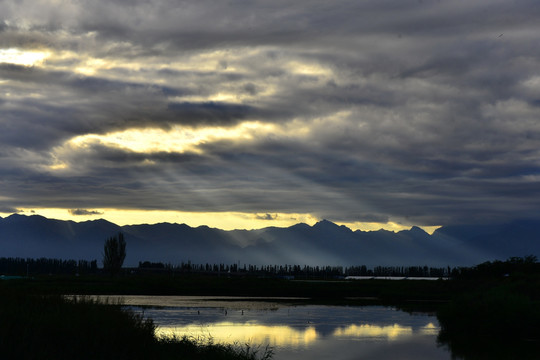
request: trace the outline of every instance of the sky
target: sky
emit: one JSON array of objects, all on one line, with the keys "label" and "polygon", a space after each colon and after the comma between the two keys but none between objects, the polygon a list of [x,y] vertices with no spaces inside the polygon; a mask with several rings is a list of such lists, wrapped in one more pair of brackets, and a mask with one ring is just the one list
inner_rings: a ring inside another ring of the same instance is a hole
[{"label": "sky", "polygon": [[493,222],[540,216],[540,5],[537,0],[429,0],[299,1],[57,0],[0,0],[0,216],[17,212],[78,221],[102,218],[121,224],[172,222],[212,226],[226,229],[283,226],[326,219],[358,229],[403,229],[415,225],[428,230],[447,224]]}]

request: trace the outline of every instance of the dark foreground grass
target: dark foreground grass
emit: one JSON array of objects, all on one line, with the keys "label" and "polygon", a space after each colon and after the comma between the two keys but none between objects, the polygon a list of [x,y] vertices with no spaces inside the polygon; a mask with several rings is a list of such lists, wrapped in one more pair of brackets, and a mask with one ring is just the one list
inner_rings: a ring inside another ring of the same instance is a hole
[{"label": "dark foreground grass", "polygon": [[185,359],[213,359],[222,360],[231,359],[253,359],[268,360],[272,358],[273,354],[273,350],[268,346],[264,347],[260,346],[253,346],[249,344],[239,345],[241,344],[224,344],[214,343],[211,338],[196,338],[187,336],[179,337],[159,337],[160,350],[164,358]]},{"label": "dark foreground grass", "polygon": [[486,360],[507,359],[540,359],[540,302],[534,300],[507,287],[500,286],[486,291],[472,291],[468,293],[458,295],[453,301],[441,308],[438,312],[438,318],[441,325],[441,331],[438,337],[439,343],[447,345],[454,356],[464,359]]},{"label": "dark foreground grass", "polygon": [[0,296],[0,358],[5,359],[192,359],[252,360],[257,359],[269,359],[273,353],[269,349],[235,345],[219,344],[187,338],[156,338],[154,322],[124,308],[119,304],[109,304],[83,297],[76,297],[68,299],[58,295],[29,295],[21,293],[3,292]]},{"label": "dark foreground grass", "polygon": [[440,344],[447,345],[454,356],[467,360],[519,359],[524,360],[540,359],[540,263],[536,262],[536,258],[512,258],[504,262],[484,263],[470,269],[464,269],[462,274],[452,281],[455,285],[456,292],[451,301],[440,307],[437,314],[441,328],[438,338]]}]

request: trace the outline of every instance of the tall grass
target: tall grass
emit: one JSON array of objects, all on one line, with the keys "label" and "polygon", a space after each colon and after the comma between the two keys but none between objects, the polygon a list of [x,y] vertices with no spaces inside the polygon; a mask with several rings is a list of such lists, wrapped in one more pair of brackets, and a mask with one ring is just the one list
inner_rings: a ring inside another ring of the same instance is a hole
[{"label": "tall grass", "polygon": [[15,294],[11,293],[0,296],[0,353],[2,358],[27,359],[136,359],[151,358],[156,342],[154,336],[155,327],[152,321],[132,312],[123,310],[117,305],[106,305],[88,298],[78,298],[66,299],[60,296]]},{"label": "tall grass", "polygon": [[205,359],[228,360],[268,360],[272,358],[273,354],[273,350],[268,346],[264,347],[247,344],[242,345],[238,343],[228,344],[215,343],[211,337],[201,337],[185,336],[179,337],[174,335],[160,337],[158,340],[161,345],[161,349],[163,358],[173,358],[169,356],[176,356],[177,359]]},{"label": "tall grass", "polygon": [[0,358],[5,359],[136,359],[199,359],[252,360],[259,359],[268,360],[273,354],[268,348],[262,352],[249,346],[242,347],[235,345],[215,344],[210,341],[204,342],[188,338],[156,337],[155,332],[156,327],[153,321],[122,307],[118,302],[113,304],[87,297],[73,297],[67,298],[55,295],[30,295],[3,290],[0,294]]}]

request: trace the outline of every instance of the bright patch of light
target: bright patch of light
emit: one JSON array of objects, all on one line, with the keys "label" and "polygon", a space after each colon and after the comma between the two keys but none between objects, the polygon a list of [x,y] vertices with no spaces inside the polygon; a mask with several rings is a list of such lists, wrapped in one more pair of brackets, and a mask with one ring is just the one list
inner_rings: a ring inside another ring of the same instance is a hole
[{"label": "bright patch of light", "polygon": [[219,102],[235,102],[238,98],[238,96],[234,94],[220,93],[218,93],[208,98],[208,101]]},{"label": "bright patch of light", "polygon": [[293,73],[302,75],[319,76],[331,76],[332,74],[331,70],[325,68],[317,64],[312,64],[301,62],[296,61],[292,61],[288,63],[287,68]]},{"label": "bright patch of light", "polygon": [[428,323],[428,324],[421,328],[421,333],[427,335],[436,335],[439,333],[440,329],[440,328],[432,323]]},{"label": "bright patch of light", "polygon": [[104,135],[92,134],[84,135],[73,138],[69,142],[70,148],[84,148],[95,144],[99,144],[108,147],[112,147],[126,149],[131,151],[144,153],[161,152],[201,152],[198,146],[202,144],[212,142],[224,140],[243,141],[250,140],[262,134],[268,134],[274,130],[275,126],[271,124],[265,124],[257,122],[246,122],[234,127],[228,128],[223,127],[191,128],[175,126],[169,131],[154,128],[146,129],[131,129],[119,132],[109,133]]},{"label": "bright patch of light", "polygon": [[65,163],[60,162],[56,163],[47,167],[49,169],[55,171],[68,169],[68,165]]},{"label": "bright patch of light", "polygon": [[210,334],[211,338],[218,343],[238,343],[243,344],[247,343],[264,344],[268,344],[272,346],[305,347],[307,345],[316,341],[319,335],[314,327],[309,327],[302,329],[298,329],[287,326],[272,326],[255,323],[244,323],[222,322],[218,323],[208,324],[203,327],[199,324],[183,326],[167,327],[159,327],[156,331],[157,336],[176,336],[181,337],[185,335],[197,338],[203,337]]},{"label": "bright patch of light", "polygon": [[198,102],[205,103],[203,102],[230,103],[241,103],[245,100],[252,96],[248,94],[232,93],[220,92],[207,96],[193,95],[189,96],[175,97],[171,97],[169,101],[176,102]]},{"label": "bright patch of light", "polygon": [[522,83],[525,85],[525,86],[531,89],[538,90],[540,90],[540,76],[533,76]]},{"label": "bright patch of light", "polygon": [[[144,82],[146,78],[139,73],[142,63],[133,59],[98,58],[89,56],[83,53],[79,53],[67,50],[52,52],[47,60],[47,66],[51,69],[59,71],[74,72],[86,76],[93,76],[99,73],[114,69],[123,69],[130,72],[129,80],[135,82],[141,81]],[[99,75],[126,80],[125,75],[116,75],[112,72],[107,74],[101,74]]]},{"label": "bright patch of light", "polygon": [[418,226],[422,229],[427,233],[431,235],[438,229],[442,227],[440,226]]},{"label": "bright patch of light", "polygon": [[[62,220],[70,220],[78,222],[102,218],[118,225],[153,224],[165,222],[172,223],[186,224],[192,227],[205,226],[226,230],[243,229],[249,230],[265,228],[270,226],[281,227],[288,227],[298,223],[315,224],[319,219],[309,214],[287,213],[272,213],[270,218],[265,214],[258,214],[238,212],[196,212],[169,210],[135,210],[104,208],[91,208],[100,215],[93,214],[85,215],[74,215],[66,208],[31,208],[21,207],[21,214],[30,215],[37,214],[48,218]],[[7,212],[2,215],[9,215]],[[73,206],[77,208],[81,206]]]},{"label": "bright patch of light", "polygon": [[6,63],[25,66],[32,66],[41,64],[50,54],[49,52],[41,51],[34,51],[22,50],[15,48],[10,48],[8,49],[0,49],[0,63]]},{"label": "bright patch of light", "polygon": [[336,337],[350,337],[361,338],[384,337],[390,340],[396,340],[402,337],[412,335],[413,331],[411,327],[404,327],[397,324],[389,326],[379,326],[367,324],[359,325],[354,325],[354,324],[343,328],[339,328],[334,331],[333,335]]},{"label": "bright patch of light", "polygon": [[[397,232],[411,229],[412,225],[406,225],[393,222],[388,222],[384,223],[380,222],[335,222],[339,225],[344,225],[352,230],[371,231],[385,230],[390,231]],[[418,226],[426,232],[426,233],[431,234],[441,226]]]},{"label": "bright patch of light", "polygon": [[106,68],[110,66],[105,60],[99,59],[89,59],[81,63],[81,65],[75,68],[75,71],[84,75],[89,76],[94,75],[99,69]]},{"label": "bright patch of light", "polygon": [[[250,230],[268,227],[289,227],[299,223],[304,223],[312,226],[322,219],[311,214],[305,213],[258,213],[234,212],[196,212],[172,210],[144,210],[130,209],[96,208],[95,211],[101,213],[98,217],[112,222],[118,225],[153,224],[164,222],[186,224],[192,227],[205,226],[227,230],[243,229]],[[61,220],[84,221],[96,219],[96,215],[72,215],[67,208],[27,208],[21,207],[21,212],[27,215],[38,214],[49,218]],[[344,225],[353,230],[372,231],[383,230],[395,231],[408,230],[412,227],[391,223],[349,223],[335,222],[339,225]],[[420,227],[430,235],[440,226]],[[58,164],[58,168],[65,169],[64,164]],[[2,215],[10,215],[6,213]]]}]

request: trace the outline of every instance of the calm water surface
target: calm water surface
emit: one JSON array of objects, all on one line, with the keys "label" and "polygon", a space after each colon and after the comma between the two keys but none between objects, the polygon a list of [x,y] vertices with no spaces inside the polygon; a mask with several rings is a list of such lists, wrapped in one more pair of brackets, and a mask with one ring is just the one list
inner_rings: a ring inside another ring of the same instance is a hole
[{"label": "calm water surface", "polygon": [[230,298],[218,297],[140,296],[125,296],[121,298],[124,303],[152,318],[158,326],[158,334],[166,334],[187,335],[196,337],[213,338],[215,342],[260,344],[273,346],[275,353],[273,359],[278,360],[301,359],[333,359],[337,360],[354,359],[451,359],[450,351],[437,345],[436,338],[440,328],[435,316],[421,313],[410,314],[391,308],[379,306],[342,306],[296,305],[283,299]]}]

